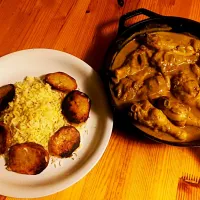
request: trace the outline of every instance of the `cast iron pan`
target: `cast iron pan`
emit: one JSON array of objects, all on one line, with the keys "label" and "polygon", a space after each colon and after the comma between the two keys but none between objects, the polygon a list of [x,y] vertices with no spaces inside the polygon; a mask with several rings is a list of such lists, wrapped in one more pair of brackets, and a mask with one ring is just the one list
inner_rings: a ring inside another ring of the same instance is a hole
[{"label": "cast iron pan", "polygon": [[[119,21],[118,33],[116,38],[110,46],[108,50],[106,55],[105,62],[106,69],[108,69],[112,64],[114,55],[116,55],[123,47],[128,41],[126,40],[135,33],[140,32],[146,30],[152,30],[161,28],[170,27],[170,31],[173,32],[192,35],[194,37],[199,38],[200,36],[200,23],[186,18],[177,17],[173,16],[164,16],[151,11],[146,9],[140,8],[142,9],[135,10],[128,13],[122,16],[121,17]],[[191,146],[195,147],[200,146],[200,140],[191,141],[189,142],[178,142],[162,140],[140,130],[139,132],[143,134],[145,136],[157,142],[163,143],[175,146]],[[139,15],[144,15],[148,17],[147,19],[138,22],[129,26],[125,26],[126,21],[131,18],[132,18]],[[109,82],[109,70],[105,71],[106,77],[107,83]]]}]

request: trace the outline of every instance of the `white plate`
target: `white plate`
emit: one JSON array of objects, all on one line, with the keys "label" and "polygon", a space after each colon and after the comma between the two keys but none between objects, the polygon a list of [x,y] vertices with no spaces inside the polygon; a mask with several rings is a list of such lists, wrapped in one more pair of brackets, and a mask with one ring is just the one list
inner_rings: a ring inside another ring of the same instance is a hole
[{"label": "white plate", "polygon": [[69,54],[55,50],[43,49],[30,49],[13,53],[0,58],[0,85],[11,83],[22,80],[23,80],[26,75],[37,76],[52,72],[62,71],[67,73],[76,79],[79,89],[89,95],[92,102],[90,116],[83,131],[81,133],[81,146],[76,152],[73,158],[62,159],[56,160],[54,164],[49,164],[47,168],[39,175],[24,175],[6,171],[4,164],[5,164],[4,159],[0,158],[0,194],[7,196],[22,198],[30,198],[46,196],[62,190],[70,186],[79,180],[90,171],[101,157],[109,141],[112,130],[113,122],[112,117],[104,90],[100,79],[96,72],[91,67],[81,60]]}]

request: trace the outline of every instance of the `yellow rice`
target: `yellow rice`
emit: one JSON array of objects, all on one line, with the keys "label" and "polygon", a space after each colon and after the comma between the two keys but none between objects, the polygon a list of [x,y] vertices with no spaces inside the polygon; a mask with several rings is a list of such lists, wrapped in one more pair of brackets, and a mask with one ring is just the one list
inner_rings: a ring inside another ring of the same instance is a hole
[{"label": "yellow rice", "polygon": [[67,124],[64,118],[61,111],[61,107],[62,95],[60,92],[52,90],[50,85],[44,83],[40,78],[32,77],[27,77],[21,82],[17,82],[15,85],[15,97],[13,101],[9,103],[9,107],[4,111],[1,118],[4,122],[10,129],[12,134],[12,144],[19,143],[28,142],[35,142],[42,145],[47,149],[49,137],[61,127]]}]

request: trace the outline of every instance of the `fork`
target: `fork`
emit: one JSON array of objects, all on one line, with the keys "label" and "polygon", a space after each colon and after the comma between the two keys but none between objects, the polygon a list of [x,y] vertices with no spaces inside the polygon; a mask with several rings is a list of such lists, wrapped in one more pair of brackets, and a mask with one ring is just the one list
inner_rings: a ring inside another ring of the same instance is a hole
[{"label": "fork", "polygon": [[179,180],[177,189],[176,200],[200,200],[200,177],[186,173],[187,174],[183,174],[181,178]]},{"label": "fork", "polygon": [[187,173],[183,175],[181,179],[185,182],[188,183],[193,184],[199,186],[200,186],[200,177],[199,177],[189,174],[188,175]]}]

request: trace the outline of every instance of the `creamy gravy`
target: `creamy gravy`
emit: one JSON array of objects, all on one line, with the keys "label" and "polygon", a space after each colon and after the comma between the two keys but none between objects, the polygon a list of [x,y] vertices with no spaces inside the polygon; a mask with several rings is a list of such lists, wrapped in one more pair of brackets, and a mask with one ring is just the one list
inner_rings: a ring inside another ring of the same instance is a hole
[{"label": "creamy gravy", "polygon": [[[173,49],[173,51],[178,51],[177,55],[178,56],[174,58],[173,55],[170,59],[171,54],[167,55],[166,54],[168,61],[172,60],[172,63],[174,60],[179,64],[173,64],[174,66],[172,67],[169,65],[170,70],[161,73],[165,75],[171,80],[176,74],[183,73],[190,77],[194,79],[199,79],[195,73],[191,69],[191,64],[197,63],[198,66],[199,59],[198,55],[199,53],[198,49],[199,41],[191,37],[186,35],[169,32],[155,32],[162,40],[163,44],[157,44],[162,46],[162,51],[165,52],[172,51],[167,48]],[[116,73],[117,69],[119,69],[123,66],[127,59],[134,52],[141,46],[142,42],[141,38],[137,38],[126,43],[120,51],[116,53],[113,59],[112,65],[110,67],[110,71]],[[139,98],[147,98],[145,97],[137,96],[137,95],[130,99],[130,95],[126,98],[120,98],[120,94],[116,95],[116,85],[124,78],[123,74],[121,79],[111,79],[110,84],[110,90],[113,100],[114,105],[118,108],[122,110],[134,102],[142,99]],[[145,126],[141,125],[136,122],[135,125],[140,129],[148,134],[163,140],[171,141],[176,142],[181,142],[181,141],[167,134],[160,131],[155,131]],[[192,141],[200,139],[200,128],[193,126],[186,126],[180,128],[188,132],[188,136],[186,142]],[[192,104],[192,98],[189,104],[191,108],[191,112],[200,119],[200,108],[196,108],[196,106]],[[144,82],[150,77],[154,77],[158,70],[152,64],[148,64],[150,65],[146,67],[152,67],[155,71],[152,70],[145,79]],[[190,56],[184,61],[181,60],[181,53]],[[176,99],[174,95],[171,93],[171,89],[167,92],[167,96],[172,97],[170,98]],[[190,47],[186,48],[183,46],[190,46],[190,44],[193,45],[193,49],[190,49]],[[128,76],[133,76],[139,74],[138,72]],[[141,68],[140,73],[144,73]],[[193,51],[194,50],[197,52],[193,53]],[[158,52],[161,50],[155,50]],[[141,63],[140,59],[138,62]],[[180,58],[178,57],[180,53]],[[145,36],[141,36],[145,38]],[[159,91],[155,91],[159,93]],[[196,58],[193,57],[196,56]],[[186,104],[186,102],[183,103]]]}]

